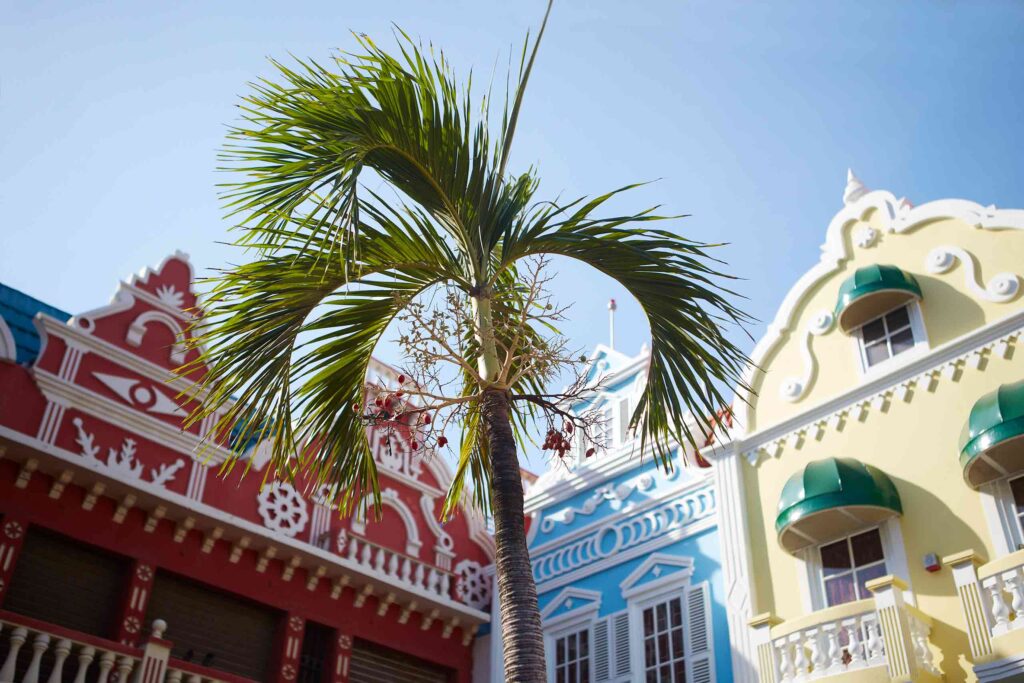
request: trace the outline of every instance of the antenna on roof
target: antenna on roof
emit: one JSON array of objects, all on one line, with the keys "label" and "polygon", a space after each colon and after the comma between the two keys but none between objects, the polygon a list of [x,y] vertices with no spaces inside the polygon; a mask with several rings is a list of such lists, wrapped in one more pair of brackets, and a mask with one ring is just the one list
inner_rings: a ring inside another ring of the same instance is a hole
[{"label": "antenna on roof", "polygon": [[609,316],[609,330],[610,334],[609,349],[614,350],[615,339],[614,334],[614,318],[617,307],[615,298],[610,299],[608,304]]}]

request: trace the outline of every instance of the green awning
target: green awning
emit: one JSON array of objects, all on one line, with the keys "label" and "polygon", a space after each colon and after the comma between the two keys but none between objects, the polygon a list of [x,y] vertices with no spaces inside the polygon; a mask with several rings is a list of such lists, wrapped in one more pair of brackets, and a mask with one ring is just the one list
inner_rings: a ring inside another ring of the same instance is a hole
[{"label": "green awning", "polygon": [[783,489],[778,506],[778,515],[775,524],[779,542],[787,551],[793,552],[809,545],[824,543],[903,512],[896,486],[881,470],[852,458],[826,458],[808,464],[789,479]]},{"label": "green awning", "polygon": [[977,400],[971,410],[960,437],[960,463],[963,469],[965,481],[973,488],[993,480],[1024,469],[1024,393],[1024,380],[1014,383],[1004,384]]},{"label": "green awning", "polygon": [[853,275],[842,283],[835,311],[835,316],[841,330],[847,333],[909,301],[922,299],[922,293],[919,285],[914,276],[892,265],[870,265],[856,270]]}]

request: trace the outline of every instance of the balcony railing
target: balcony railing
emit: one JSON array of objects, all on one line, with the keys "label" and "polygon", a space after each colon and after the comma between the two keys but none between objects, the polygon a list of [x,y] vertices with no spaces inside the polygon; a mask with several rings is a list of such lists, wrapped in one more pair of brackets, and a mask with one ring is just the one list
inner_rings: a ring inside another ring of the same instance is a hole
[{"label": "balcony railing", "polygon": [[858,680],[926,681],[940,679],[941,673],[936,667],[930,646],[931,619],[915,607],[903,601],[904,584],[892,576],[868,582],[874,597],[829,608],[783,623],[769,615],[763,615],[750,622],[756,634],[759,672],[762,683],[785,683],[824,679],[857,671],[861,671]]},{"label": "balcony railing", "polygon": [[349,536],[346,553],[349,560],[357,562],[366,568],[379,574],[383,574],[394,580],[445,598],[449,598],[451,589],[451,575],[428,565],[414,558],[354,536]]},{"label": "balcony railing", "polygon": [[134,681],[141,683],[254,683],[247,679],[206,669],[186,662],[170,659],[170,643],[161,639],[167,625],[161,620],[155,621],[152,636],[143,648],[137,649],[51,624],[7,612],[0,612],[0,644],[6,645],[6,655],[0,667],[0,683],[60,683],[72,676],[73,683],[127,683]]}]

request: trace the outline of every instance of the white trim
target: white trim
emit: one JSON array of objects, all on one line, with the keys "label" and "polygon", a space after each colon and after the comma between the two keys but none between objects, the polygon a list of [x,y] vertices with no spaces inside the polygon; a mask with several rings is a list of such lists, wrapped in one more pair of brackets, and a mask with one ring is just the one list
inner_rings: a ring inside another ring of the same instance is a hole
[{"label": "white trim", "polygon": [[927,354],[930,348],[920,308],[920,301],[910,301],[894,307],[869,321],[865,325],[881,318],[901,308],[906,308],[908,313],[909,326],[913,336],[914,343],[911,348],[897,355],[891,355],[886,359],[871,367],[868,363],[863,336],[863,325],[852,331],[849,335],[853,340],[859,368],[862,378],[871,378],[880,375],[884,372],[893,370]]},{"label": "white trim", "polygon": [[[599,611],[602,597],[601,591],[594,591],[573,587],[569,587],[557,594],[540,613],[542,624],[546,628],[562,624],[570,616],[575,617],[582,613]],[[559,609],[565,601],[571,599],[575,599],[591,601],[586,605],[572,609],[554,617],[550,616]]]},{"label": "white trim", "polygon": [[[405,527],[407,535],[405,553],[418,559],[422,543],[419,537],[419,532],[415,515],[396,490],[392,488],[387,488],[380,492],[380,501],[382,505],[388,505],[394,509],[402,520]],[[368,492],[356,508],[356,513],[351,520],[350,528],[353,533],[364,536],[366,535],[366,510],[372,506],[373,494]]]},{"label": "white trim", "polygon": [[10,329],[3,317],[0,317],[0,361],[7,361],[16,362],[16,344]]},{"label": "white trim", "polygon": [[134,347],[140,347],[146,334],[147,326],[151,323],[159,323],[172,332],[175,340],[171,347],[169,358],[172,365],[180,365],[184,362],[187,349],[185,344],[184,331],[179,322],[172,316],[162,310],[149,310],[141,313],[130,324],[126,333],[125,342]]},{"label": "white trim", "polygon": [[[852,223],[859,220],[870,210],[875,209],[882,222],[882,230],[891,233],[903,233],[942,219],[961,219],[970,227],[981,229],[1005,228],[1024,230],[1024,210],[997,209],[994,205],[984,206],[970,201],[955,199],[938,200],[913,207],[904,199],[898,199],[890,192],[877,190],[866,193],[840,210],[830,221],[819,262],[801,276],[789,291],[764,335],[757,344],[750,356],[751,362],[743,377],[746,386],[753,386],[756,375],[764,365],[764,361],[792,333],[795,316],[801,302],[821,281],[837,272],[845,262],[852,258],[854,252],[847,246],[844,234],[845,228]],[[732,407],[738,424],[737,435],[750,424],[754,403],[748,403],[738,396]]]},{"label": "white trim", "polygon": [[996,553],[996,559],[1016,551],[1024,541],[1024,534],[1017,516],[1010,481],[1019,477],[1019,472],[1014,475],[1007,476],[983,485],[978,489],[993,545]]},{"label": "white trim", "polygon": [[[662,553],[652,553],[619,584],[621,595],[628,601],[632,599],[643,600],[651,593],[662,594],[669,591],[671,587],[684,581],[688,583],[694,572],[694,561],[692,557],[673,555]],[[677,570],[655,579],[639,586],[635,585],[657,565],[675,566]]]},{"label": "white trim", "polygon": [[424,493],[420,498],[420,508],[424,519],[431,531],[437,539],[436,549],[446,552],[450,552],[453,547],[453,539],[442,527],[435,515],[434,508],[436,499]]},{"label": "white trim", "polygon": [[992,322],[969,333],[935,348],[929,353],[897,367],[887,368],[885,374],[865,381],[836,396],[776,424],[741,437],[738,431],[744,427],[737,428],[732,445],[736,450],[747,455],[753,465],[759,457],[757,449],[773,441],[779,441],[822,420],[890,391],[902,383],[919,380],[925,375],[947,364],[964,358],[1005,338],[1018,335],[1024,328],[1024,308],[1000,320]]},{"label": "white trim", "polygon": [[[114,482],[117,486],[107,485],[105,495],[116,496],[120,490],[143,496],[149,501],[168,508],[165,516],[170,519],[173,514],[196,518],[195,528],[202,532],[219,527],[238,532],[233,538],[225,532],[220,539],[229,543],[245,537],[263,539],[268,547],[277,546],[283,548],[275,554],[280,557],[290,554],[306,561],[305,568],[325,565],[333,569],[336,576],[348,576],[359,579],[371,586],[385,586],[402,599],[416,601],[425,614],[429,607],[437,606],[473,625],[490,621],[489,614],[410,584],[397,582],[385,572],[378,572],[359,563],[299,540],[288,537],[204,503],[145,481],[125,477],[98,462],[89,460],[64,449],[0,425],[0,437],[33,449],[39,453],[56,459],[65,469],[67,464],[90,473],[101,481]],[[259,546],[254,542],[245,546],[251,550],[258,550]],[[136,503],[136,507],[143,507],[142,501]]]}]

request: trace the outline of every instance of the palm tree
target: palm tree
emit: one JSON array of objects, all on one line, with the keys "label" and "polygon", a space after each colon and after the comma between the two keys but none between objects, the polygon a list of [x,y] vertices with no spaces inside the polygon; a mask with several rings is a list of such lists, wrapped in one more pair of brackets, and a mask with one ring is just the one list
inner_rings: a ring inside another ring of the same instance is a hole
[{"label": "palm tree", "polygon": [[[443,55],[427,51],[399,32],[397,53],[386,53],[365,36],[356,36],[360,51],[336,55],[328,66],[300,59],[293,68],[274,61],[277,78],[260,80],[242,100],[242,123],[230,130],[222,158],[243,179],[225,186],[226,205],[238,221],[238,242],[254,259],[216,274],[197,338],[202,344],[209,398],[191,417],[217,416],[224,427],[239,420],[273,444],[272,470],[279,476],[306,475],[334,486],[345,508],[363,491],[378,493],[375,464],[365,434],[365,379],[370,359],[385,330],[413,298],[438,287],[456,288],[471,302],[474,338],[464,348],[474,371],[465,371],[459,400],[474,407],[462,427],[458,466],[444,509],[450,512],[466,490],[493,518],[507,681],[546,681],[542,633],[524,526],[523,491],[516,451],[534,405],[516,399],[539,389],[537,375],[503,372],[500,352],[502,323],[524,305],[517,284],[517,262],[539,255],[558,255],[585,262],[620,283],[641,303],[652,335],[648,383],[630,424],[667,467],[672,442],[691,438],[685,414],[713,414],[725,401],[717,387],[735,385],[744,364],[743,355],[726,337],[720,324],[744,318],[729,302],[706,246],[650,225],[663,218],[650,211],[600,218],[595,213],[627,188],[563,204],[537,201],[538,180],[533,169],[517,175],[506,170],[525,90],[548,15],[534,41],[526,40],[515,83],[500,118],[472,105],[470,85],[459,87]],[[496,141],[489,136],[489,124],[499,127]]]}]

